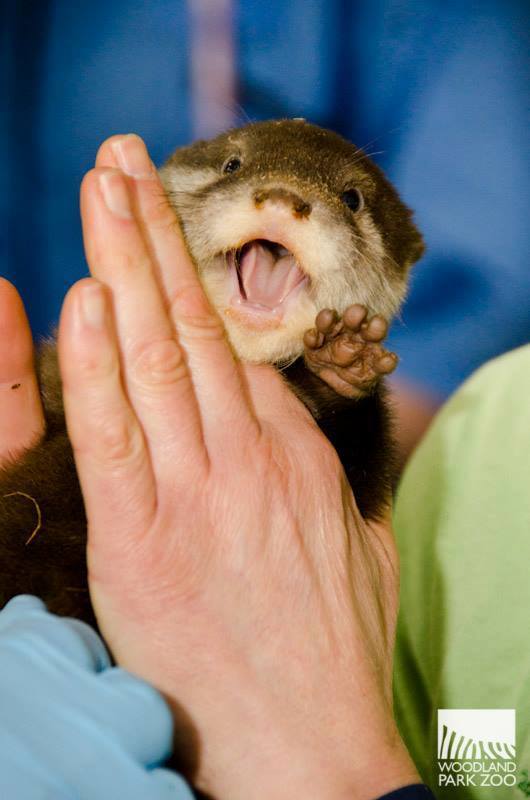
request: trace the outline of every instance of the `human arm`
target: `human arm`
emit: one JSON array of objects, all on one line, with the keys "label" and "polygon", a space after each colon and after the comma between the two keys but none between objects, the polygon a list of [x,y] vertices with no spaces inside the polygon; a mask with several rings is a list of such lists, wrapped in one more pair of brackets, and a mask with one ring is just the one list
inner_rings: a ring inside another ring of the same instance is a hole
[{"label": "human arm", "polygon": [[[177,720],[185,716],[200,748],[188,755],[198,786],[220,797],[370,797],[417,780],[417,773],[396,732],[391,703],[391,669],[397,596],[397,559],[389,522],[367,523],[360,517],[336,455],[307,413],[271,368],[238,365],[227,345],[222,324],[209,307],[141,142],[131,137],[105,144],[82,189],[82,206],[87,257],[95,280],[82,281],[70,293],[63,308],[59,344],[67,417],[89,519],[88,563],[91,592],[99,623],[118,661],[157,686],[172,703]],[[128,180],[110,165],[122,147],[135,159],[134,169],[144,177]]]}]

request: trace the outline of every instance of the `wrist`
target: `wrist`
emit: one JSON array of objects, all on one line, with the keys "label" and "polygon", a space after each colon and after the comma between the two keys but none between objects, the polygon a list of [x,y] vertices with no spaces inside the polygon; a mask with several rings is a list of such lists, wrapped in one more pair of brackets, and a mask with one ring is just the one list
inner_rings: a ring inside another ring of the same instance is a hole
[{"label": "wrist", "polygon": [[[285,797],[303,796],[320,800],[373,800],[402,787],[421,782],[416,768],[400,737],[396,734],[395,742],[382,745],[380,741],[371,746],[363,744],[363,750],[351,755],[350,763],[345,765],[342,773],[323,775],[323,781],[317,786],[308,786],[304,794],[296,793],[294,785]],[[326,759],[326,753],[322,753],[322,760]]]},{"label": "wrist", "polygon": [[348,796],[344,795],[344,800],[372,800],[383,796],[402,787],[421,783],[421,779],[415,766],[401,738],[396,730],[394,740],[383,745],[377,744],[372,748],[365,750],[365,759],[357,765],[352,775],[353,780],[351,792]]},{"label": "wrist", "polygon": [[318,749],[302,750],[297,742],[294,748],[282,748],[280,753],[268,744],[257,751],[253,746],[245,753],[241,751],[233,762],[234,772],[224,770],[222,775],[217,774],[208,786],[201,787],[219,797],[227,796],[235,800],[268,800],[271,796],[278,800],[290,800],[294,797],[302,797],[306,800],[374,800],[402,787],[421,783],[421,779],[403,742],[396,731],[390,742],[387,737],[379,738],[368,736],[348,752],[331,739],[321,744]]}]

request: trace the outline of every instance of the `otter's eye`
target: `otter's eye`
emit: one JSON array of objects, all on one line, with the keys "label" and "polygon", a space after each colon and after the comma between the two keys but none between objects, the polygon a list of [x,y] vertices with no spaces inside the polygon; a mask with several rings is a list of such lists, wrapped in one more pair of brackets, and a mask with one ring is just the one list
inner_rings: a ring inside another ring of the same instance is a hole
[{"label": "otter's eye", "polygon": [[347,190],[343,192],[340,199],[353,213],[360,211],[364,205],[364,201],[363,196],[359,190],[355,188]]},{"label": "otter's eye", "polygon": [[235,172],[240,169],[241,165],[241,160],[237,157],[230,157],[224,164],[222,169],[223,173],[228,174]]}]

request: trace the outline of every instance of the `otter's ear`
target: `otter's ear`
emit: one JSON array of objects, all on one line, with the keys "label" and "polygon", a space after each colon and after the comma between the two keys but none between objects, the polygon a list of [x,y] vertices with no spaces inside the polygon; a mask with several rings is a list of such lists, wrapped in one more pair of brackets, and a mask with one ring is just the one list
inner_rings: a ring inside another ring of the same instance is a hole
[{"label": "otter's ear", "polygon": [[376,190],[368,206],[372,218],[382,236],[385,246],[395,265],[404,273],[423,255],[425,248],[423,239],[413,219],[413,213],[401,199],[397,191],[377,165],[370,161],[365,161],[364,165],[374,182]]},{"label": "otter's ear", "polygon": [[374,221],[382,234],[386,246],[394,264],[406,273],[409,269],[425,252],[425,245],[421,235],[413,220],[413,213],[401,200],[394,189],[387,183],[385,191],[380,194],[379,200],[371,209]]},{"label": "otter's ear", "polygon": [[414,223],[412,217],[412,212],[407,208],[408,213],[407,228],[404,245],[404,268],[408,269],[424,255],[426,248],[424,240],[421,234]]}]

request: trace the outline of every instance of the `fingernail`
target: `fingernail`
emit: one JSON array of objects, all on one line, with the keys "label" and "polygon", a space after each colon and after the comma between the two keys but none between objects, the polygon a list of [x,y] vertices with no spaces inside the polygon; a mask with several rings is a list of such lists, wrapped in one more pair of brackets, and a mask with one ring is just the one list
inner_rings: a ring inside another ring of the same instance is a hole
[{"label": "fingernail", "polygon": [[135,134],[129,134],[113,141],[112,148],[120,168],[127,174],[136,179],[144,179],[153,178],[156,173],[155,167],[149,157],[145,145],[140,137]]},{"label": "fingernail", "polygon": [[94,284],[88,284],[82,287],[80,295],[80,307],[82,319],[85,324],[90,327],[100,329],[104,327],[106,306],[103,289],[101,285],[92,283]]},{"label": "fingernail", "polygon": [[118,171],[109,171],[100,174],[99,181],[101,191],[105,204],[110,211],[117,216],[124,219],[132,219],[132,214],[128,190],[123,177]]}]

